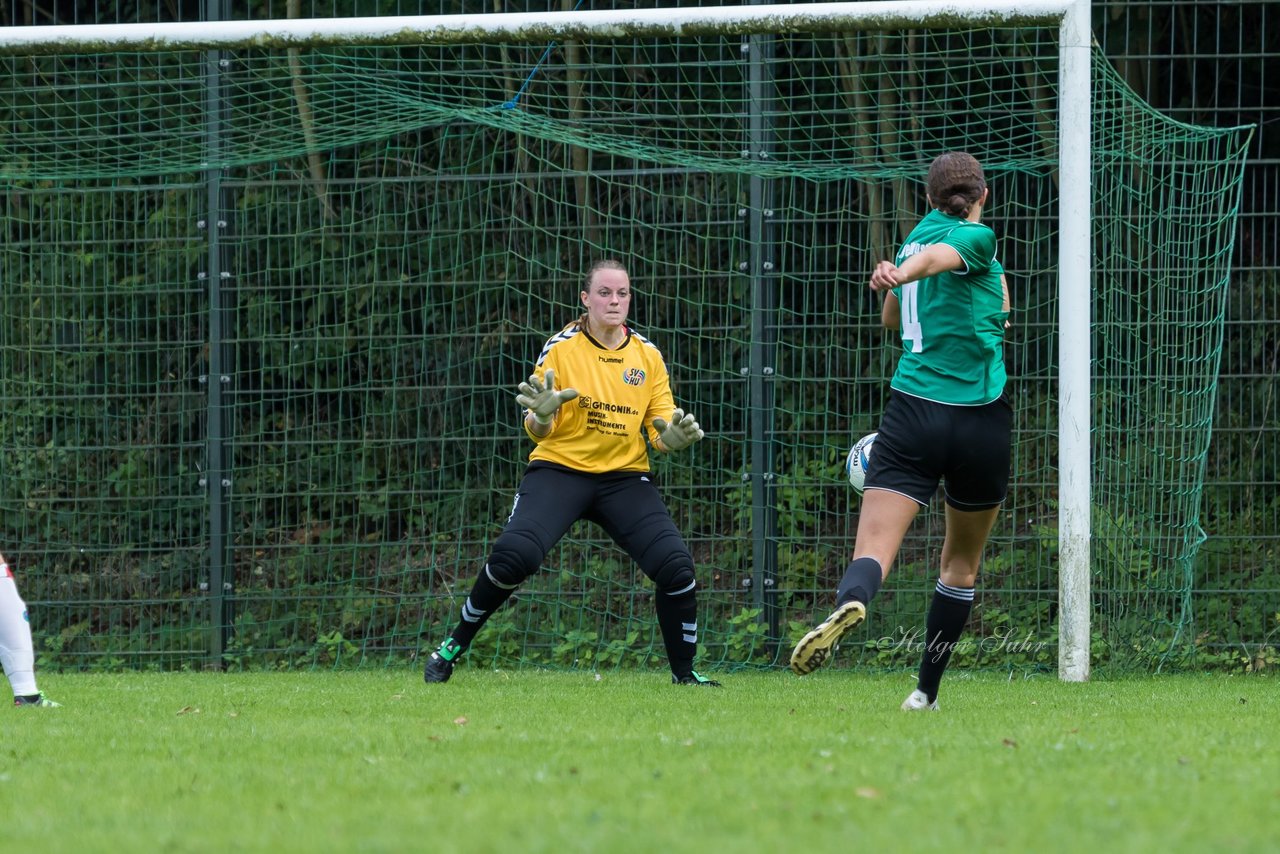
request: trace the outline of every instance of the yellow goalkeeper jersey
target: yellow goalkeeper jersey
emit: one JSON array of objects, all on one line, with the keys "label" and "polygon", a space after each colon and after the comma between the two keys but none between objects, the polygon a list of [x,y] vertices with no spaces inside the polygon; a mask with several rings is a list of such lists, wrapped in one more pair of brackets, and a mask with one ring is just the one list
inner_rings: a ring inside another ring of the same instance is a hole
[{"label": "yellow goalkeeper jersey", "polygon": [[540,439],[525,429],[536,444],[528,459],[547,461],[585,472],[646,471],[650,469],[644,431],[652,443],[658,435],[651,425],[655,417],[670,419],[674,406],[667,367],[657,347],[628,327],[625,341],[617,350],[607,350],[574,322],[547,341],[537,360],[535,371],[540,377],[551,369],[556,389],[575,388],[580,396],[561,405],[550,433]]}]

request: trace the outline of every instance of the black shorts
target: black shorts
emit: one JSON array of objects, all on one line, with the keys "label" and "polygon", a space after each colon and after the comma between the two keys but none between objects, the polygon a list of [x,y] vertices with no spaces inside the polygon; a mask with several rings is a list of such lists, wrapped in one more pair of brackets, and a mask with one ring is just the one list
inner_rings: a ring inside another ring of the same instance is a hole
[{"label": "black shorts", "polygon": [[1006,497],[1011,456],[1012,408],[1006,396],[983,406],[959,406],[934,402],[892,390],[870,458],[864,489],[885,490],[901,494],[927,507],[942,481],[946,503],[962,511],[979,511],[999,506]]},{"label": "black shorts", "polygon": [[552,463],[536,461],[529,465],[519,485],[511,513],[499,539],[512,538],[526,545],[516,548],[528,555],[536,567],[576,521],[584,519],[597,524],[632,557],[646,575],[654,580],[671,561],[692,563],[692,558],[649,472],[636,471],[595,474],[577,471]]}]

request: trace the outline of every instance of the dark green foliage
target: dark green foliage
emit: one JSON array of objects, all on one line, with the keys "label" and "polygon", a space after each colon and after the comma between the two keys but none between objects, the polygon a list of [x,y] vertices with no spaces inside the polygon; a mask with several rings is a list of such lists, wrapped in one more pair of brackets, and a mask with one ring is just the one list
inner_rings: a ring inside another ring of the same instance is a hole
[{"label": "dark green foliage", "polygon": [[[527,447],[509,389],[530,369],[545,338],[575,317],[579,273],[597,256],[616,255],[632,265],[638,294],[632,320],[664,350],[680,400],[693,407],[712,438],[678,459],[658,460],[657,472],[700,568],[704,657],[719,664],[775,664],[824,608],[848,554],[858,505],[838,473],[850,441],[875,427],[894,355],[861,277],[905,213],[869,207],[919,202],[909,165],[890,155],[868,191],[852,176],[783,175],[781,166],[714,161],[711,168],[676,165],[673,146],[737,157],[741,116],[706,115],[740,79],[722,49],[680,54],[687,68],[724,63],[716,83],[691,76],[661,90],[656,71],[619,60],[605,91],[627,93],[642,113],[669,97],[698,107],[684,125],[654,128],[641,155],[610,139],[592,151],[538,135],[530,114],[487,114],[323,152],[323,193],[303,157],[229,169],[222,177],[227,229],[210,228],[203,175],[6,185],[0,248],[0,543],[32,605],[43,668],[286,668],[401,663],[444,637],[509,508]],[[1183,549],[1162,565],[1152,519],[1100,506],[1097,664],[1272,667],[1277,629],[1275,550],[1255,532],[1277,530],[1276,446],[1245,426],[1274,418],[1275,326],[1239,324],[1229,338],[1202,522],[1216,536],[1190,567],[1198,532],[1184,524]],[[992,174],[1005,199],[1027,200],[995,211],[1017,292],[1008,356],[1018,422],[1013,493],[986,564],[969,647],[957,651],[957,666],[1050,669],[1056,660],[1057,280],[1047,210],[1053,167],[1033,150]],[[469,660],[604,668],[661,662],[647,581],[598,531],[582,525],[477,640]],[[911,631],[922,617],[941,542],[938,511],[923,514],[852,657],[868,666],[914,666]],[[820,92],[800,75],[784,86],[789,108],[803,98],[830,105],[834,145],[780,119],[780,149],[841,161],[862,132],[840,77]],[[1137,435],[1107,446],[1117,467],[1179,486],[1196,480],[1167,465],[1174,449]],[[1274,277],[1234,281],[1235,320],[1264,315],[1277,300]],[[1100,388],[1098,412],[1158,411],[1138,380]],[[1123,279],[1108,291],[1109,340],[1121,340],[1136,324]],[[762,175],[778,213],[755,234],[740,212]],[[211,435],[223,435],[226,505],[210,505]],[[116,12],[143,20],[190,16],[187,8],[142,3]],[[778,274],[758,279],[743,272],[763,240]],[[530,100],[567,85],[562,69],[536,79]],[[357,2],[359,14],[437,10]],[[519,82],[527,67],[521,55],[493,76]],[[868,60],[868,73],[901,73],[903,60]],[[211,565],[221,561],[229,588],[210,591]],[[583,117],[561,103],[559,117],[578,134]],[[983,49],[1018,56],[1019,44],[997,40]],[[765,577],[760,548],[777,553],[773,576]],[[1027,111],[1004,111],[1000,127],[1017,125]],[[1150,353],[1153,373],[1166,370],[1166,353]],[[1145,233],[1114,239],[1146,250]],[[200,278],[216,260],[227,280]],[[71,20],[99,20],[82,3]]]}]

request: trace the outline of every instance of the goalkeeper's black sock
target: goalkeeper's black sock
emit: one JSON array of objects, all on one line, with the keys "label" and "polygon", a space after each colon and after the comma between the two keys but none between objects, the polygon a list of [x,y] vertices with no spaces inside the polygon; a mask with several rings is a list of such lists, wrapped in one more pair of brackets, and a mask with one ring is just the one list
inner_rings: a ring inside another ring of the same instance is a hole
[{"label": "goalkeeper's black sock", "polygon": [[659,625],[672,672],[678,678],[692,675],[697,646],[697,605],[695,588],[674,595],[658,590],[655,594],[655,607]]},{"label": "goalkeeper's black sock", "polygon": [[505,602],[514,592],[517,585],[501,585],[493,579],[487,563],[478,576],[466,601],[462,606],[461,619],[451,636],[454,641],[463,647],[468,647],[480,629],[495,610]]},{"label": "goalkeeper's black sock", "polygon": [[849,564],[837,589],[837,607],[849,601],[858,601],[868,605],[880,588],[883,577],[883,569],[878,561],[870,557],[862,557],[854,560]]},{"label": "goalkeeper's black sock", "polygon": [[946,585],[939,580],[926,619],[926,647],[923,653],[919,672],[918,689],[926,694],[930,703],[936,700],[941,679],[950,659],[952,652],[962,633],[971,612],[975,588],[959,588]]}]

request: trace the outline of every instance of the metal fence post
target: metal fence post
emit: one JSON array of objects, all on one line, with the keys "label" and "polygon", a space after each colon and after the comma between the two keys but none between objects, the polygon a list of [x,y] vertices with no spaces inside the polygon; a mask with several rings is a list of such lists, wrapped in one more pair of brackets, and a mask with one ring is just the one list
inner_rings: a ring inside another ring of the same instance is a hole
[{"label": "metal fence post", "polygon": [[[201,274],[208,289],[208,372],[204,378],[206,387],[206,469],[203,480],[208,501],[208,554],[209,640],[208,669],[221,669],[231,626],[230,606],[234,579],[227,566],[229,543],[227,528],[232,479],[228,466],[227,412],[224,395],[229,390],[231,379],[225,353],[223,290],[231,275],[227,263],[227,239],[231,224],[220,163],[225,108],[223,75],[230,62],[221,51],[209,51],[206,62],[206,150],[209,167],[204,174],[206,186],[206,215],[203,223],[207,242],[205,270]],[[229,16],[229,3],[225,0],[205,0],[205,20],[221,20]]]},{"label": "metal fence post", "polygon": [[[767,626],[770,645],[776,646],[781,634],[777,598],[778,543],[774,441],[777,313],[776,290],[778,259],[774,239],[771,181],[754,173],[749,178],[747,214],[748,274],[751,280],[747,439],[750,458],[753,573],[752,577],[753,603]],[[770,60],[773,48],[772,36],[751,36],[743,41],[743,49],[747,54],[749,95],[748,134],[743,154],[748,161],[765,162],[771,155],[773,134],[772,119],[768,116]]]}]

